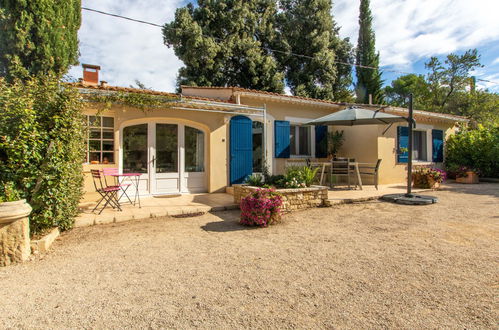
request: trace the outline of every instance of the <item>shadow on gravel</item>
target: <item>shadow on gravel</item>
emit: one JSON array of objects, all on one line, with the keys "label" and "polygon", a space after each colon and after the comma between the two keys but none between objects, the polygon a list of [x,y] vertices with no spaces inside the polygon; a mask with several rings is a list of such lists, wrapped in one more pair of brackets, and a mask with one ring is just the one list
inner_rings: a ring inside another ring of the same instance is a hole
[{"label": "shadow on gravel", "polygon": [[470,184],[450,183],[446,183],[442,190],[447,191],[459,193],[479,195],[487,195],[499,198],[499,183],[486,183]]},{"label": "shadow on gravel", "polygon": [[238,223],[239,219],[239,216],[235,217],[233,214],[224,212],[218,212],[213,214],[220,218],[221,221],[210,222],[200,227],[204,230],[212,232],[228,232],[248,230],[253,230],[258,228],[252,227],[244,226]]}]

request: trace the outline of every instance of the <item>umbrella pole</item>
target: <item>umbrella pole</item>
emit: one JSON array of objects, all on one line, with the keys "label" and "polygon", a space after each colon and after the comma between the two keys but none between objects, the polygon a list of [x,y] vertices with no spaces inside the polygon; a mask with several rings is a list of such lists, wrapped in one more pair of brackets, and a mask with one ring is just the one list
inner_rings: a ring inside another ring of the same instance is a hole
[{"label": "umbrella pole", "polygon": [[411,92],[409,95],[409,102],[408,133],[408,164],[407,187],[407,192],[406,196],[408,197],[412,196],[412,172],[413,150],[413,95]]},{"label": "umbrella pole", "polygon": [[408,123],[408,143],[407,186],[407,193],[391,194],[385,195],[380,198],[385,201],[394,202],[399,204],[414,205],[425,205],[437,203],[438,200],[437,197],[424,195],[412,194],[412,173],[413,151],[413,129],[415,125],[415,122],[413,118],[413,95],[412,92],[409,96],[409,115],[407,119]]}]

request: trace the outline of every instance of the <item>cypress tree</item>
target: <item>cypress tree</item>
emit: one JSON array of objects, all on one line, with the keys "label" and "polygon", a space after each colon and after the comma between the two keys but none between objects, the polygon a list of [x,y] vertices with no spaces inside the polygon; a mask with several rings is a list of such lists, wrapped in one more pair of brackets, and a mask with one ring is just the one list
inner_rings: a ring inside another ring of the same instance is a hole
[{"label": "cypress tree", "polygon": [[81,23],[81,0],[38,0],[34,1],[18,0],[0,0],[0,75],[10,78],[14,76],[21,77],[29,74],[33,75],[42,74],[52,74],[59,77],[66,73],[69,67],[78,62],[78,41],[77,32]]},{"label": "cypress tree", "polygon": [[360,4],[359,27],[358,44],[356,54],[356,64],[364,66],[375,67],[375,70],[367,68],[356,67],[356,73],[357,81],[356,86],[357,102],[367,104],[369,101],[369,95],[372,95],[373,104],[382,104],[384,100],[383,95],[381,73],[379,70],[379,53],[376,52],[375,45],[375,33],[372,26],[372,17],[369,0],[361,0]]},{"label": "cypress tree", "polygon": [[286,71],[286,79],[291,91],[295,95],[331,100],[347,98],[350,93],[348,89],[351,83],[351,66],[340,64],[338,62],[352,63],[351,45],[348,39],[340,39],[339,34],[339,28],[335,23],[331,14],[332,6],[331,0],[284,0],[280,2],[282,10],[279,19],[280,27],[283,37],[283,47],[287,53],[302,54],[308,57],[276,54]]},{"label": "cypress tree", "polygon": [[279,68],[278,64],[269,48],[276,42],[277,34],[275,26],[275,19],[277,11],[276,1],[271,0],[198,0],[197,8],[190,4],[185,7],[177,9],[174,21],[166,24],[163,29],[164,43],[169,47],[173,46],[176,55],[184,62],[184,66],[178,72],[177,85],[210,86],[235,86],[275,92],[282,92],[284,88],[284,75]]}]

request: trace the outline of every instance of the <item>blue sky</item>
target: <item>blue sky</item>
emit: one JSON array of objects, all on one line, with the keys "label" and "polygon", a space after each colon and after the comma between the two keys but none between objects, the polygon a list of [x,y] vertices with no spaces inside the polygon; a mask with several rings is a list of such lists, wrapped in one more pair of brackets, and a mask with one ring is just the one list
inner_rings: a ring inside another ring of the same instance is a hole
[{"label": "blue sky", "polygon": [[[387,84],[401,74],[385,71],[392,70],[407,72],[424,73],[424,63],[432,56],[444,57],[451,52],[461,53],[470,48],[477,48],[482,56],[482,63],[486,66],[474,72],[477,78],[496,82],[496,84],[479,81],[478,86],[499,92],[499,20],[497,16],[499,9],[499,0],[371,0],[371,9],[373,13],[377,48],[380,52],[381,64],[385,72],[383,78]],[[80,62],[100,65],[102,69],[100,79],[108,81],[112,85],[129,87],[137,79],[149,87],[163,91],[174,91],[176,74],[182,63],[174,54],[173,50],[163,45],[161,28],[132,22],[95,13],[83,11],[83,22],[79,32],[80,44]],[[176,8],[185,5],[188,1],[176,0],[82,0],[83,6],[131,17],[160,24],[171,21]],[[341,28],[340,34],[356,43],[358,28],[358,0],[334,0],[333,15]],[[76,78],[82,77],[81,67],[77,66],[70,69],[70,75]]]}]

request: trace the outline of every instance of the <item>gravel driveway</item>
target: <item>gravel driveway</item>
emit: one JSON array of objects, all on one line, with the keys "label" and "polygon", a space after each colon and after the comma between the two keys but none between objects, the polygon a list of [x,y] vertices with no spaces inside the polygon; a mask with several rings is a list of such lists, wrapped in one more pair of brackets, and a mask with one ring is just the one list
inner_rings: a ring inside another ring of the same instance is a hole
[{"label": "gravel driveway", "polygon": [[223,212],[184,219],[161,218],[76,229],[61,236],[50,253],[25,264],[0,269],[0,328],[273,328],[496,328],[498,319],[499,184],[483,184],[476,186],[450,186],[447,190],[433,193],[441,199],[437,205],[415,207],[376,202],[309,210],[287,215],[283,223],[266,229],[251,229],[237,225],[238,211]]}]

